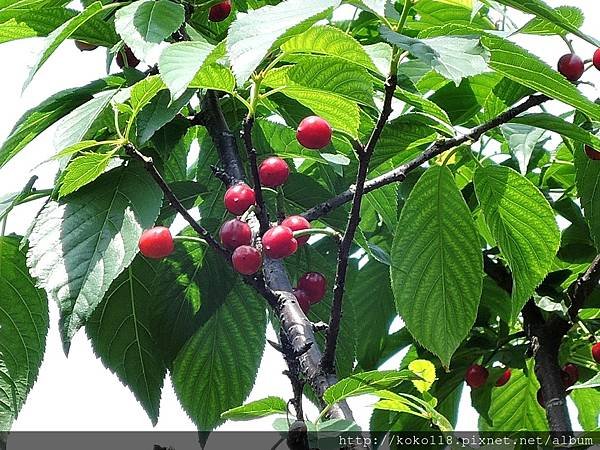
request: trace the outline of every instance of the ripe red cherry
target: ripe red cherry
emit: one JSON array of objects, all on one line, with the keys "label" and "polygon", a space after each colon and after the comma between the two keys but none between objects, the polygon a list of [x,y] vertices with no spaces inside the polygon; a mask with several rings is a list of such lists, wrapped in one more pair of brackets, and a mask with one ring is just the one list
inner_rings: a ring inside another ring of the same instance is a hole
[{"label": "ripe red cherry", "polygon": [[232,5],[230,0],[226,0],[211,7],[209,13],[209,20],[213,22],[220,22],[225,20],[231,14]]},{"label": "ripe red cherry", "polygon": [[501,376],[497,379],[496,383],[496,387],[501,387],[507,384],[511,377],[511,369],[506,369]]},{"label": "ripe red cherry", "polygon": [[325,277],[321,273],[315,272],[310,272],[304,274],[298,281],[298,288],[306,292],[308,296],[311,303],[312,304],[318,303],[325,295],[327,286],[327,282]]},{"label": "ripe red cherry", "polygon": [[594,53],[592,61],[593,61],[593,65],[594,65],[596,69],[600,70],[600,48],[598,48]]},{"label": "ripe red cherry", "polygon": [[576,81],[580,79],[584,72],[584,64],[580,57],[574,54],[565,54],[559,59],[558,66],[558,71],[570,81]]},{"label": "ripe red cherry", "polygon": [[255,204],[255,195],[254,190],[245,183],[241,182],[230,187],[226,192],[224,198],[224,203],[227,210],[236,215],[240,215],[247,211],[249,207]]},{"label": "ripe red cherry", "polygon": [[[135,68],[140,64],[140,60],[135,56],[131,49],[127,46],[126,46],[117,53],[116,60],[118,66],[122,69],[126,66],[131,68]],[[124,58],[123,53],[126,53]]]},{"label": "ripe red cherry", "polygon": [[169,229],[164,227],[158,226],[143,232],[140,238],[138,245],[140,252],[145,256],[152,259],[161,259],[170,255],[174,249],[174,241],[171,233]]},{"label": "ripe red cherry", "polygon": [[538,389],[536,396],[538,402],[542,408],[545,408],[545,403],[543,395],[542,388]]},{"label": "ripe red cherry", "polygon": [[234,219],[224,222],[219,231],[221,241],[226,248],[233,250],[243,245],[250,245],[252,238],[252,232],[248,224],[238,219]]},{"label": "ripe red cherry", "polygon": [[589,146],[586,145],[585,148],[585,152],[589,159],[599,161],[600,159],[600,151],[598,151]]},{"label": "ripe red cherry", "polygon": [[283,185],[287,181],[290,171],[287,163],[282,159],[278,157],[271,157],[262,162],[259,168],[259,178],[262,185],[273,188]]},{"label": "ripe red cherry", "polygon": [[299,143],[307,148],[316,150],[324,148],[331,143],[332,135],[332,129],[329,123],[323,118],[316,116],[309,116],[302,120],[298,127],[296,136]]},{"label": "ripe red cherry", "polygon": [[98,46],[96,45],[77,40],[75,40],[75,45],[79,51],[92,51],[98,48]]},{"label": "ripe red cherry", "polygon": [[600,342],[596,342],[592,347],[592,354],[593,358],[596,362],[600,364]]},{"label": "ripe red cherry", "polygon": [[260,252],[256,248],[246,245],[242,245],[235,249],[232,255],[232,263],[235,270],[244,275],[251,275],[255,273],[260,269],[262,262],[262,257]]},{"label": "ripe red cherry", "polygon": [[293,292],[293,293],[297,300],[303,312],[306,314],[308,313],[310,309],[311,303],[309,299],[308,294],[304,291],[300,289],[294,287]]},{"label": "ripe red cherry", "polygon": [[489,373],[487,369],[482,366],[477,364],[472,364],[467,370],[465,374],[465,381],[471,388],[476,389],[482,387],[486,383]]},{"label": "ripe red cherry", "polygon": [[573,386],[577,382],[579,378],[579,372],[577,366],[573,364],[569,363],[564,366],[561,371],[561,375],[563,383],[566,388]]},{"label": "ripe red cherry", "polygon": [[[281,225],[289,227],[293,231],[299,231],[311,228],[310,222],[302,216],[295,215],[287,218],[282,221]],[[310,237],[309,235],[296,238],[299,246],[301,246],[307,243]]]},{"label": "ripe red cherry", "polygon": [[298,245],[291,229],[285,226],[275,226],[267,231],[262,238],[263,248],[266,255],[271,258],[278,259],[288,257],[296,252]]}]

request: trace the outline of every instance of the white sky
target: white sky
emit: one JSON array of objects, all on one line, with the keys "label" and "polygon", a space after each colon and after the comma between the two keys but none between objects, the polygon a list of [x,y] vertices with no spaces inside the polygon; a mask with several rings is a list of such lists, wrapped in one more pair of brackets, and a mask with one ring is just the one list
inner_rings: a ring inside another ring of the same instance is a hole
[{"label": "white sky", "polygon": [[[152,424],[131,393],[96,358],[84,333],[80,333],[75,337],[68,360],[63,354],[57,327],[58,313],[55,305],[51,304],[51,325],[45,357],[38,380],[14,426],[13,430],[71,430],[80,431],[103,430],[152,430]],[[0,59],[3,63],[2,80],[0,84],[0,142],[4,141],[15,123],[24,112],[60,90],[82,85],[105,75],[105,53],[101,51],[80,53],[70,41],[62,45],[42,68],[28,89],[21,95],[22,85],[41,45],[41,39],[28,39],[0,45]],[[56,162],[40,165],[55,153],[52,143],[53,133],[52,128],[31,144],[0,171],[0,196],[20,189],[33,174],[39,175],[38,188],[50,188],[57,168]],[[291,390],[287,378],[281,374],[285,367],[280,355],[268,347],[263,360],[255,387],[250,396],[250,401],[272,395],[290,398]],[[155,429],[172,431],[195,430],[194,426],[179,405],[168,378],[163,391],[159,423]],[[564,43],[558,38],[525,37],[517,40],[553,66],[558,58],[567,51]],[[600,23],[597,0],[546,0],[551,6],[570,5],[579,7],[587,14],[583,31],[600,38]],[[25,233],[41,203],[35,202],[20,207],[9,218],[7,231],[20,234]],[[470,406],[468,395],[463,397],[457,430],[476,430],[476,415]],[[372,399],[364,398],[351,401],[359,425],[367,430]],[[221,429],[238,430],[271,429],[272,418],[257,421],[228,423]],[[591,58],[593,48],[576,38],[575,47],[583,59]],[[589,81],[600,83],[600,74],[591,69],[585,76]],[[597,96],[597,89],[587,86],[584,91],[593,98]],[[396,356],[385,368],[395,368],[400,360]],[[312,406],[307,406],[307,411],[314,420],[316,411]],[[563,111],[561,105],[550,105],[552,111]]]}]

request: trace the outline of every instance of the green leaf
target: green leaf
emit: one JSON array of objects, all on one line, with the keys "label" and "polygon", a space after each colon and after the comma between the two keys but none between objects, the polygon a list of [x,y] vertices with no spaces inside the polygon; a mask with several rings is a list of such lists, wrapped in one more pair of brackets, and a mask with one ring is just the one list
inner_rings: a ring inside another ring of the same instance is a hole
[{"label": "green leaf", "polygon": [[124,41],[126,45],[130,47],[134,54],[143,60],[147,58],[153,50],[157,49],[162,42],[172,34],[179,29],[185,18],[184,6],[167,0],[140,0],[121,8],[115,13],[115,28]]},{"label": "green leaf", "polygon": [[600,47],[600,41],[597,40],[583,33],[577,25],[566,19],[564,15],[558,12],[553,8],[549,6],[541,0],[496,0],[501,4],[514,8],[523,12],[537,16],[544,19],[585,40],[596,47]]},{"label": "green leaf", "polygon": [[[388,267],[373,260],[356,272],[354,276],[348,278],[347,299],[353,306],[357,319],[355,325],[355,335],[359,337],[357,341],[357,359],[361,368],[368,370],[374,369],[385,346],[389,328],[396,315],[393,297],[390,284],[389,271]],[[378,296],[371,296],[376,291]]]},{"label": "green leaf", "polygon": [[581,200],[581,206],[583,209],[585,218],[588,224],[592,238],[593,238],[596,247],[600,252],[600,162],[592,160],[586,155],[581,146],[577,146],[574,156],[576,175],[576,181],[578,196]]},{"label": "green leaf", "polygon": [[[519,30],[519,33],[543,35],[566,35],[567,31],[561,26],[555,24],[541,17],[536,17],[531,20]],[[579,8],[571,6],[560,6],[554,9],[554,13],[562,17],[562,22],[568,23],[573,27],[580,29],[584,22],[584,16],[582,10]]]},{"label": "green leaf", "polygon": [[67,39],[73,35],[73,33],[96,15],[104,9],[102,3],[98,1],[88,7],[78,15],[69,20],[55,30],[50,33],[46,39],[42,50],[36,61],[32,67],[26,80],[23,86],[24,91],[40,68],[58,47],[62,43]]},{"label": "green leaf", "polygon": [[404,381],[418,379],[418,378],[411,370],[388,370],[386,371],[371,371],[354,374],[340,381],[326,390],[322,398],[329,406],[347,399],[348,398],[368,394],[372,394],[378,391],[391,389],[397,386]]},{"label": "green leaf", "polygon": [[205,64],[194,77],[190,84],[190,88],[197,88],[210,89],[233,93],[236,85],[234,76],[230,69],[222,65],[214,63],[214,64]]},{"label": "green leaf", "polygon": [[41,133],[58,120],[65,116],[78,107],[92,99],[94,94],[112,88],[118,87],[126,83],[122,77],[111,76],[105,79],[95,81],[81,88],[64,90],[50,97],[36,107],[29,110],[23,114],[0,149],[0,168],[16,155]]},{"label": "green leaf", "polygon": [[137,116],[138,113],[162,90],[166,88],[166,87],[159,75],[153,75],[141,80],[132,87],[130,99],[130,103],[133,110],[133,117]]},{"label": "green leaf", "polygon": [[561,75],[538,58],[515,44],[504,39],[489,35],[481,36],[481,43],[491,52],[490,67],[495,71],[507,77],[532,89],[576,108],[588,115],[591,119],[600,120],[600,106],[589,100],[580,92],[578,88]]},{"label": "green leaf", "polygon": [[536,397],[539,388],[539,384],[533,375],[533,371],[529,369],[526,375],[522,370],[512,368],[510,381],[501,388],[492,388],[490,404],[488,414],[492,421],[491,425],[481,417],[479,423],[480,431],[494,431],[515,432],[521,430],[530,431],[546,431],[548,426],[544,409],[539,404]]},{"label": "green leaf", "polygon": [[588,145],[594,148],[600,148],[600,138],[580,127],[559,117],[546,113],[537,113],[520,116],[512,120],[511,122],[543,129],[557,133],[564,137],[574,140],[574,141]]},{"label": "green leaf", "polygon": [[436,379],[436,372],[435,365],[430,361],[421,359],[417,359],[410,362],[407,368],[423,379],[421,380],[413,380],[412,382],[416,389],[421,393],[428,392],[431,388]]},{"label": "green leaf", "polygon": [[488,66],[489,54],[481,44],[479,36],[442,36],[425,39],[418,39],[399,34],[385,27],[381,27],[380,31],[383,38],[392,44],[410,53],[417,58],[427,64],[438,73],[451,80],[458,86],[463,78],[483,73],[489,70]]},{"label": "green leaf", "polygon": [[152,311],[148,304],[148,300],[152,295],[153,284],[156,276],[156,266],[139,255],[133,262],[111,285],[102,302],[93,313],[86,325],[86,331],[92,343],[94,351],[101,359],[104,365],[117,375],[124,384],[129,387],[143,407],[155,426],[158,420],[162,385],[166,372],[166,368],[158,352],[155,331],[152,326]]},{"label": "green leaf", "polygon": [[573,390],[590,389],[600,388],[600,374],[596,374],[595,376],[584,383],[576,384],[570,387],[569,390]]},{"label": "green leaf", "polygon": [[248,403],[242,406],[236,407],[222,413],[221,418],[228,420],[250,420],[276,414],[287,414],[287,402],[279,397],[270,396],[269,397]]},{"label": "green leaf", "polygon": [[160,91],[140,112],[137,117],[137,132],[139,144],[144,144],[160,129],[168,123],[172,121],[177,114],[186,106],[196,91],[190,89],[171,103],[171,96],[169,92],[165,90]]},{"label": "green leaf", "polygon": [[583,430],[588,431],[596,430],[598,427],[600,412],[597,406],[600,402],[600,390],[588,389],[583,390],[579,389],[571,392],[570,396],[577,408],[578,412],[578,420]]},{"label": "green leaf", "polygon": [[78,143],[83,139],[94,123],[109,104],[112,99],[118,91],[114,90],[101,92],[96,97],[75,109],[56,123],[57,128],[54,140],[54,144],[57,151],[61,151],[69,147]]},{"label": "green leaf", "polygon": [[106,170],[113,153],[86,153],[70,161],[64,172],[59,191],[59,198],[72,193],[96,179]]},{"label": "green leaf", "polygon": [[350,35],[337,28],[326,25],[324,26],[314,26],[305,32],[290,39],[281,46],[281,50],[285,53],[314,54],[334,56],[352,63],[360,65],[370,70],[377,71],[377,68],[371,58],[360,44]]},{"label": "green leaf", "polygon": [[528,170],[530,159],[536,146],[544,134],[544,130],[532,126],[519,123],[520,124],[505,124],[500,127],[501,132],[506,140],[510,150],[515,159],[518,161],[520,172],[522,175],[526,175]]},{"label": "green leaf", "polygon": [[180,42],[170,45],[163,50],[160,56],[159,61],[160,74],[163,80],[171,92],[171,98],[174,100],[180,97],[186,90],[206,59],[214,49],[215,47],[208,43],[200,41],[195,41],[191,42]]},{"label": "green leaf", "polygon": [[61,315],[60,327],[64,348],[67,353],[72,338],[79,328],[84,325],[109,288],[112,282],[131,262],[138,251],[137,244],[143,230],[152,226],[159,212],[162,201],[162,193],[142,167],[136,164],[130,164],[110,171],[63,201],[48,203],[38,216],[30,237],[31,247],[28,254],[28,264],[31,274],[37,278],[39,286],[45,289],[49,297],[58,303]]},{"label": "green leaf", "polygon": [[49,326],[48,303],[43,291],[36,288],[34,281],[29,275],[26,264],[25,251],[20,249],[20,237],[0,237],[0,430],[7,431],[23,406],[28,393],[36,381],[45,350],[46,338]]},{"label": "green leaf", "polygon": [[428,169],[415,185],[402,211],[393,242],[391,274],[397,309],[414,338],[426,348],[439,356],[444,366],[449,366],[452,355],[469,332],[475,320],[482,290],[483,263],[477,230],[470,212],[448,168],[435,166]]},{"label": "green leaf", "polygon": [[274,6],[269,5],[240,14],[236,18],[230,26],[227,41],[227,50],[238,85],[243,85],[266,56],[270,50],[282,44],[288,39],[295,35],[303,32],[316,22],[328,16],[334,8],[340,4],[340,0],[322,0],[318,2],[307,2],[303,0],[286,0]]},{"label": "green leaf", "polygon": [[[208,307],[204,305],[205,322],[183,347],[174,363],[172,378],[175,391],[184,409],[200,430],[210,431],[222,422],[221,414],[244,401],[252,389],[264,349],[265,340],[266,318],[264,303],[254,295],[241,281],[237,280],[230,291],[221,303]],[[202,282],[215,282],[206,277]]]},{"label": "green leaf", "polygon": [[521,309],[548,273],[560,244],[560,233],[552,210],[548,202],[539,190],[527,179],[508,167],[500,166],[487,166],[476,170],[474,176],[475,190],[487,225],[498,245],[511,270],[513,277],[512,308],[512,320],[516,319]]}]

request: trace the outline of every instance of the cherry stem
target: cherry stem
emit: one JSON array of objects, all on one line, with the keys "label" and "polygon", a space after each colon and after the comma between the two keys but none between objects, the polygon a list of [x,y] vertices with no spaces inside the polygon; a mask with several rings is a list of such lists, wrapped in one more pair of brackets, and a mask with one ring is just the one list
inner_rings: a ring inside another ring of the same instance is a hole
[{"label": "cherry stem", "polygon": [[341,240],[342,237],[341,234],[334,230],[326,228],[310,228],[312,229],[307,229],[295,231],[293,233],[294,238],[313,235],[326,235],[334,238],[337,240]]}]

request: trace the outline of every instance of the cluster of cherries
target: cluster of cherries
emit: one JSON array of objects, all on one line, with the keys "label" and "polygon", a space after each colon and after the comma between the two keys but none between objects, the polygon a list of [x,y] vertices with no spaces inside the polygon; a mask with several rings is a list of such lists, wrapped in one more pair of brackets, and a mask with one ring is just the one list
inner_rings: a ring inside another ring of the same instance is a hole
[{"label": "cluster of cherries", "polygon": [[[470,365],[465,374],[465,381],[472,389],[478,389],[485,385],[489,377],[489,373],[487,369],[481,365],[477,364]],[[561,376],[564,387],[566,389],[574,385],[579,379],[579,371],[576,365],[569,363],[564,366],[561,371]],[[495,382],[495,387],[501,387],[507,384],[511,377],[511,369],[507,368]],[[594,360],[600,364],[600,341],[592,345],[591,352]],[[541,406],[545,406],[542,390],[540,388],[537,393],[537,399]]]},{"label": "cluster of cherries", "polygon": [[[568,53],[561,57],[558,62],[558,71],[570,81],[575,82],[579,80],[585,71],[585,62],[577,55],[573,53]],[[585,152],[589,159],[597,161],[600,161],[600,151],[599,151],[587,145],[585,147]],[[594,67],[598,70],[600,70],[600,47],[594,53],[591,61]]]},{"label": "cluster of cherries", "polygon": [[[279,224],[272,227],[264,233],[261,240],[262,250],[253,245],[253,231],[244,218],[248,210],[256,204],[255,191],[244,182],[238,182],[228,188],[224,196],[224,207],[236,217],[223,223],[218,233],[223,246],[232,252],[231,260],[233,268],[239,273],[245,275],[252,275],[258,272],[262,265],[264,255],[272,259],[281,259],[293,255],[299,246],[306,245],[309,235],[295,236],[294,232],[311,229],[311,223],[300,215],[293,215],[286,218]],[[325,147],[331,143],[333,129],[325,119],[315,116],[310,116],[302,120],[298,127],[296,135],[298,142],[306,148],[317,150]],[[139,242],[140,253],[149,258],[161,259],[170,255],[174,249],[174,241],[169,228],[159,226],[143,232]],[[319,302],[325,296],[327,281],[321,273],[310,272],[301,276],[293,292],[303,311],[307,313],[311,305]],[[282,159],[275,155],[263,160],[258,169],[260,185],[271,188],[278,188],[286,182],[290,173],[289,165]]]}]

